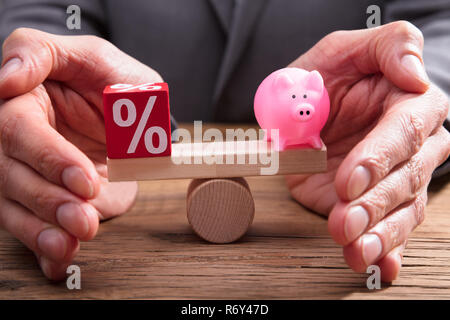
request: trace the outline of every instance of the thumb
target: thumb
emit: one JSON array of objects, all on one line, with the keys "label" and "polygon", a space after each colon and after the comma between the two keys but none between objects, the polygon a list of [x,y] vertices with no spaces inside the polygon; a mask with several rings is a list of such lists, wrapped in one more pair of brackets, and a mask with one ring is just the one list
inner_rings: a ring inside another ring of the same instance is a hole
[{"label": "thumb", "polygon": [[3,59],[0,71],[0,99],[13,97],[30,91],[47,79],[65,82],[75,89],[94,91],[101,93],[106,85],[121,82],[131,83],[154,82],[163,81],[158,73],[124,53],[106,40],[93,36],[65,36],[55,35],[33,29],[21,28],[14,31],[5,41],[3,45]]},{"label": "thumb", "polygon": [[330,82],[336,82],[336,74],[343,76],[351,82],[356,82],[366,75],[381,73],[390,81],[399,88],[409,92],[422,93],[428,89],[430,82],[424,68],[422,53],[424,41],[421,31],[411,23],[404,21],[397,21],[376,28],[360,30],[334,32],[322,39],[319,43],[292,64],[308,69],[316,69],[321,71],[326,82],[328,77]]}]

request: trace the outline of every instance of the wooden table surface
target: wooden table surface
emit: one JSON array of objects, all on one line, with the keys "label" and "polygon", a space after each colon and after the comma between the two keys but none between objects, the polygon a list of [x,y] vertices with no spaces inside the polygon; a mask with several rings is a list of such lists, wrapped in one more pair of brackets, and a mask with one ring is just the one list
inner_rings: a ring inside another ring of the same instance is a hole
[{"label": "wooden table surface", "polygon": [[429,201],[426,211],[426,220],[411,236],[404,257],[404,264],[399,279],[389,285],[383,285],[381,290],[368,290],[366,286],[367,274],[356,274],[346,266],[339,246],[334,243],[327,232],[327,220],[305,209],[292,199],[281,176],[247,178],[255,200],[256,210],[254,222],[247,236],[235,244],[217,245],[207,243],[197,237],[188,225],[185,209],[185,198],[189,180],[156,181],[140,183],[140,192],[135,206],[123,216],[102,223],[97,237],[91,241],[82,243],[80,252],[73,263],[81,268],[81,290],[68,290],[65,282],[53,283],[43,277],[32,253],[4,231],[0,231],[0,299],[32,298],[72,299],[76,298],[199,299],[301,299],[305,298],[358,299],[411,299],[450,299],[450,179],[445,177],[433,182],[429,190]]}]

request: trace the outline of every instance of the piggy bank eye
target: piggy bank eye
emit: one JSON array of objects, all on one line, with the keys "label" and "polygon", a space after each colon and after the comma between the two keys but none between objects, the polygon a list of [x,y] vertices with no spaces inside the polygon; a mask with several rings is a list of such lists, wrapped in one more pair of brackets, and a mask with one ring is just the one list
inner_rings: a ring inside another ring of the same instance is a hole
[{"label": "piggy bank eye", "polygon": [[303,98],[306,99],[307,97],[306,93],[305,95],[304,93]]},{"label": "piggy bank eye", "polygon": [[296,95],[292,95],[292,98],[295,99],[296,97]]}]

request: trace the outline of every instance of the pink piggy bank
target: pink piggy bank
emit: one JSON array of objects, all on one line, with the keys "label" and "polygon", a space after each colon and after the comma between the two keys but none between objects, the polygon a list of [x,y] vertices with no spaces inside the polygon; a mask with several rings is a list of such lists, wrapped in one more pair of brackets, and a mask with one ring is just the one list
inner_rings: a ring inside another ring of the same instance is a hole
[{"label": "pink piggy bank", "polygon": [[[320,138],[320,132],[327,121],[330,109],[330,103],[328,94],[323,81],[322,77],[318,71],[309,72],[299,68],[284,68],[274,72],[264,79],[258,88],[254,100],[254,110],[256,118],[261,128],[265,130],[267,140],[272,142],[278,151],[293,147],[297,147],[301,145],[308,145],[316,149],[320,149],[323,146]],[[271,133],[272,129],[279,129],[279,141],[273,141],[276,137],[271,137]]]}]

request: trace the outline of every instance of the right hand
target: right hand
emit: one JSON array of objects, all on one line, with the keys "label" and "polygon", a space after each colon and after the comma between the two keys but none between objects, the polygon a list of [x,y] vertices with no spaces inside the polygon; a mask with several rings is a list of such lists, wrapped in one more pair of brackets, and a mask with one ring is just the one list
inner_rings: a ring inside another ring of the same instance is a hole
[{"label": "right hand", "polygon": [[329,121],[320,134],[328,150],[327,172],[308,175],[296,175],[287,177],[289,187],[294,198],[307,207],[325,215],[329,214],[328,228],[333,239],[342,246],[346,262],[355,272],[365,272],[370,265],[377,264],[380,268],[382,281],[391,282],[398,276],[402,262],[402,257],[408,238],[412,232],[424,219],[424,210],[427,200],[427,189],[434,169],[447,159],[450,153],[450,135],[442,126],[449,107],[448,96],[428,80],[423,63],[422,52],[424,40],[421,31],[408,22],[399,21],[369,29],[332,32],[290,65],[308,70],[318,70],[324,78],[330,97],[331,105]]},{"label": "right hand", "polygon": [[3,43],[3,61],[0,73],[0,104],[0,227],[5,229],[35,253],[45,275],[52,279],[62,279],[66,273],[66,268],[79,250],[79,240],[91,240],[98,230],[99,219],[106,219],[123,213],[132,205],[137,193],[137,183],[111,183],[107,182],[105,132],[103,118],[102,93],[104,86],[116,83],[129,83],[134,84],[163,81],[158,73],[127,55],[105,40],[92,36],[58,36],[31,29],[17,29]]}]

